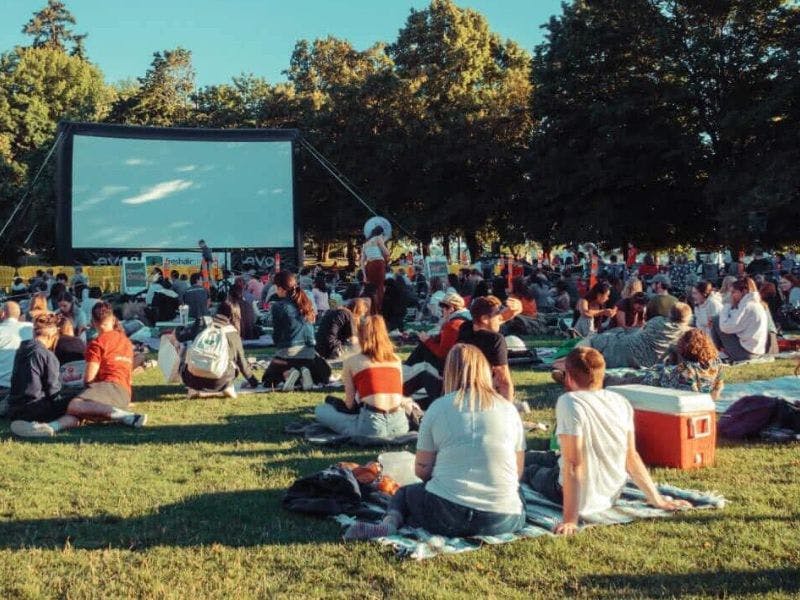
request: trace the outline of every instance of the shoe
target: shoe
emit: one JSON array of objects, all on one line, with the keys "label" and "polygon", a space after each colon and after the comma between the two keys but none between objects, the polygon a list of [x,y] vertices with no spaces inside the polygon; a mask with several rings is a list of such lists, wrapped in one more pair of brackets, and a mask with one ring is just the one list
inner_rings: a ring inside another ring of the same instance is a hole
[{"label": "shoe", "polygon": [[300,376],[300,372],[296,369],[291,369],[288,374],[282,387],[282,391],[287,392],[293,391]]},{"label": "shoe", "polygon": [[230,385],[223,389],[223,395],[228,398],[235,399],[238,397],[237,391],[233,385]]},{"label": "shoe", "polygon": [[564,385],[565,376],[565,372],[559,369],[555,369],[551,371],[551,377],[554,381],[560,385]]},{"label": "shoe", "polygon": [[200,393],[197,389],[188,388],[187,391],[187,398],[189,399],[198,398],[200,397]]},{"label": "shoe", "polygon": [[51,426],[45,423],[28,421],[16,420],[11,423],[10,428],[12,433],[20,437],[27,437],[31,438],[40,437],[52,437],[56,434]]},{"label": "shoe", "polygon": [[531,411],[529,404],[525,401],[517,401],[513,403],[517,409],[519,413],[524,414],[530,413]]},{"label": "shoe", "polygon": [[135,414],[132,422],[130,426],[137,429],[144,427],[146,425],[148,418],[146,414]]},{"label": "shoe", "polygon": [[300,369],[301,377],[301,386],[304,391],[310,391],[313,387],[313,380],[309,369],[305,367]]}]

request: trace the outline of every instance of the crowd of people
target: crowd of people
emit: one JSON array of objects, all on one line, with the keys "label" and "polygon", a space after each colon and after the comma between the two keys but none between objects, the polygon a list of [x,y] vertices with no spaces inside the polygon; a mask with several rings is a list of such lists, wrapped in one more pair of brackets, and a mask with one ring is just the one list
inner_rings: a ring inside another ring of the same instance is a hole
[{"label": "crowd of people", "polygon": [[[568,257],[499,273],[482,264],[441,279],[390,267],[382,229],[376,227],[364,245],[362,270],[350,281],[333,271],[305,268],[296,275],[288,271],[230,277],[214,292],[198,272],[188,278],[154,268],[144,300],[146,321],[173,320],[180,305],[186,305],[191,321],[161,341],[174,345],[179,364],[177,372],[190,397],[212,392],[235,398],[239,376],[251,387],[275,391],[309,390],[330,383],[333,368],[340,365],[343,399],[330,395],[314,409],[317,422],[342,435],[393,438],[418,428],[415,470],[422,483],[401,487],[380,524],[356,523],[345,536],[353,540],[390,534],[407,522],[449,536],[502,534],[523,526],[525,517],[518,482],[523,481],[564,508],[556,533],[575,533],[581,517],[609,508],[629,477],[639,486],[652,506],[675,511],[687,505],[660,497],[635,449],[632,410],[625,398],[603,388],[607,385],[632,382],[705,392],[716,398],[722,389],[722,365],[776,353],[779,330],[798,326],[800,288],[793,272],[762,270],[739,276],[699,279],[683,258],[664,270],[648,258],[641,264],[611,256],[607,262]],[[25,308],[13,301],[5,302],[0,330],[0,392],[6,392],[1,411],[12,420],[11,431],[21,437],[48,437],[86,422],[110,421],[136,428],[145,425],[148,416],[131,411],[133,370],[142,362],[129,339],[131,320],[117,313],[78,270],[73,280],[41,272],[28,290],[33,295]],[[526,452],[525,436],[510,370],[507,335],[562,332],[571,351],[553,365],[552,377],[566,389],[556,404],[556,429],[561,453]],[[263,323],[269,323],[275,352],[259,378],[245,355],[243,341],[261,337]],[[83,362],[83,376],[78,386],[65,384],[62,365]],[[416,345],[404,361],[398,355],[391,334]],[[637,370],[620,378],[605,371],[618,366]],[[416,336],[405,331],[412,322],[421,330]]]}]

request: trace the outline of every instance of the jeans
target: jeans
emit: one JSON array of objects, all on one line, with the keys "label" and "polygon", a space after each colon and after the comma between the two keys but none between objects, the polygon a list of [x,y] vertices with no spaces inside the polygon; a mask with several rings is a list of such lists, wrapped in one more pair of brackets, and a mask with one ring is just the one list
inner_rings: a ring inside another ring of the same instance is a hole
[{"label": "jeans", "polygon": [[552,451],[530,451],[525,453],[525,464],[522,480],[530,486],[534,491],[538,492],[556,504],[563,504],[563,492],[562,487],[559,483],[559,477],[560,471],[558,463],[558,455]]},{"label": "jeans", "polygon": [[408,419],[403,409],[390,414],[377,413],[362,407],[357,414],[351,414],[338,411],[330,404],[324,403],[315,407],[315,416],[317,421],[341,435],[391,438],[408,433],[409,429]]},{"label": "jeans", "polygon": [[459,537],[483,535],[497,535],[514,532],[524,526],[526,519],[524,510],[519,514],[495,513],[473,509],[447,500],[427,491],[424,482],[401,487],[392,498],[389,509],[402,514],[405,522],[412,527],[422,527],[431,533],[448,537]]}]

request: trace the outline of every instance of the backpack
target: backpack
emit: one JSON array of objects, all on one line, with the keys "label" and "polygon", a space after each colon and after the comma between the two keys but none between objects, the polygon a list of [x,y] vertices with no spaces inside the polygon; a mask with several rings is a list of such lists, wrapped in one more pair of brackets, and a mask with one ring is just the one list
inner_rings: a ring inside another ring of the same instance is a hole
[{"label": "backpack", "polygon": [[228,340],[226,334],[236,329],[229,325],[222,327],[215,324],[211,324],[200,332],[190,345],[186,355],[187,370],[194,376],[209,379],[219,379],[225,375],[231,362]]},{"label": "backpack", "polygon": [[718,431],[720,435],[727,438],[740,439],[758,435],[762,431],[771,425],[783,400],[777,398],[755,395],[753,396],[746,396],[734,402],[718,420]]}]

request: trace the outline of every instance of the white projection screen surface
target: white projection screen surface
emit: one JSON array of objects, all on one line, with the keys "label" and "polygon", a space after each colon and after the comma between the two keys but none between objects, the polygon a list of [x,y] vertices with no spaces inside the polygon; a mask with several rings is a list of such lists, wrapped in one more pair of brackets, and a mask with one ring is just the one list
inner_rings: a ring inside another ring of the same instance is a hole
[{"label": "white projection screen surface", "polygon": [[205,239],[213,248],[294,247],[295,230],[291,141],[251,141],[181,140],[92,136],[75,133],[73,138],[71,184],[71,244],[73,248],[156,249],[196,248],[198,239]]}]

